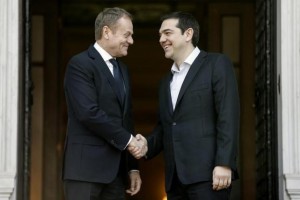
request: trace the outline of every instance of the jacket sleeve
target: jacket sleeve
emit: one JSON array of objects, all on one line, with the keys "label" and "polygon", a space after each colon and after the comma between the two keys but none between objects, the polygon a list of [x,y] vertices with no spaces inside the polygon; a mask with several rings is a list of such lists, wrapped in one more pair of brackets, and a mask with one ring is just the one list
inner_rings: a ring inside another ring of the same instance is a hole
[{"label": "jacket sleeve", "polygon": [[217,136],[217,147],[215,160],[217,165],[222,166],[229,166],[233,169],[236,169],[237,148],[238,140],[239,129],[240,119],[240,108],[238,90],[237,84],[232,64],[230,60],[226,56],[219,54],[216,59],[215,64],[213,70],[213,84],[214,100],[215,108],[217,116],[216,122]]},{"label": "jacket sleeve", "polygon": [[158,122],[156,126],[152,132],[148,137],[146,137],[148,145],[148,151],[145,158],[150,159],[154,157],[160,153],[163,149],[163,133],[162,128],[159,122]]},{"label": "jacket sleeve", "polygon": [[112,145],[120,150],[124,150],[130,138],[131,134],[127,131],[121,126],[120,118],[108,116],[104,110],[100,109],[98,104],[97,97],[97,89],[94,82],[93,70],[91,68],[92,64],[82,58],[78,58],[78,56],[72,58],[69,63],[67,69],[65,79],[65,93],[67,101],[73,116],[88,128],[92,132],[98,136],[102,138]]}]

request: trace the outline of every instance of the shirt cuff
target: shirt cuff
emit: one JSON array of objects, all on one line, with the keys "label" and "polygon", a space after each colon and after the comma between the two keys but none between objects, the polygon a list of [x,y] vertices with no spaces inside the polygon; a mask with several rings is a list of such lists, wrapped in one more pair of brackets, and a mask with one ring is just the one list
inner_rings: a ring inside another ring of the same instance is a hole
[{"label": "shirt cuff", "polygon": [[139,174],[140,171],[135,169],[133,170],[131,170],[127,173],[130,174],[132,172],[138,172]]},{"label": "shirt cuff", "polygon": [[124,151],[132,140],[133,137],[132,134],[127,144],[124,149]]}]

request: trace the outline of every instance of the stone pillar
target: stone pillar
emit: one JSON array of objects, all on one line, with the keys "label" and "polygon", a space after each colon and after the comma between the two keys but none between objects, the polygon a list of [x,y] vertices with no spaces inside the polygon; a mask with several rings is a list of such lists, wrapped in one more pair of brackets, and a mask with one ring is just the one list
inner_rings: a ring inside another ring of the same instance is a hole
[{"label": "stone pillar", "polygon": [[0,0],[0,75],[0,200],[10,200],[15,199],[17,166],[17,139],[18,117],[18,101],[19,87],[18,89],[19,81],[19,44],[22,38],[19,38],[19,15],[20,11],[19,4],[19,0]]},{"label": "stone pillar", "polygon": [[300,199],[300,11],[300,0],[279,0],[277,3],[277,47],[278,82],[279,86],[278,95],[278,121],[279,163],[279,175],[281,195],[282,199]]}]

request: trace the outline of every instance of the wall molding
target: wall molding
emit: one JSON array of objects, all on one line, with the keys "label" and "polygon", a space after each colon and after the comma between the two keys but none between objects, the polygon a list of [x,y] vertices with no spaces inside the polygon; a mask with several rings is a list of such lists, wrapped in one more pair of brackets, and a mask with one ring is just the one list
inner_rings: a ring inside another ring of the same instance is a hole
[{"label": "wall molding", "polygon": [[286,187],[286,191],[290,198],[293,199],[299,199],[300,195],[300,189],[299,191],[300,181],[300,176],[298,173],[297,175],[293,174],[286,174],[285,177]]},{"label": "wall molding", "polygon": [[0,199],[11,199],[12,196],[15,189],[15,174],[3,173],[4,174],[0,174],[0,182],[1,180],[0,189]]}]

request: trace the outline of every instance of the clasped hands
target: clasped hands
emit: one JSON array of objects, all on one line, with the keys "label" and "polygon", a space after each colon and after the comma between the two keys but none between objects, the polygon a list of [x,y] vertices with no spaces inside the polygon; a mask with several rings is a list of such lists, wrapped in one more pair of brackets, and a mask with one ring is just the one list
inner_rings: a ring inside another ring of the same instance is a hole
[{"label": "clasped hands", "polygon": [[139,159],[143,157],[147,153],[148,149],[147,142],[146,138],[141,135],[142,134],[138,134],[134,137],[133,137],[127,148],[127,149],[132,155],[133,156],[137,159]]}]

